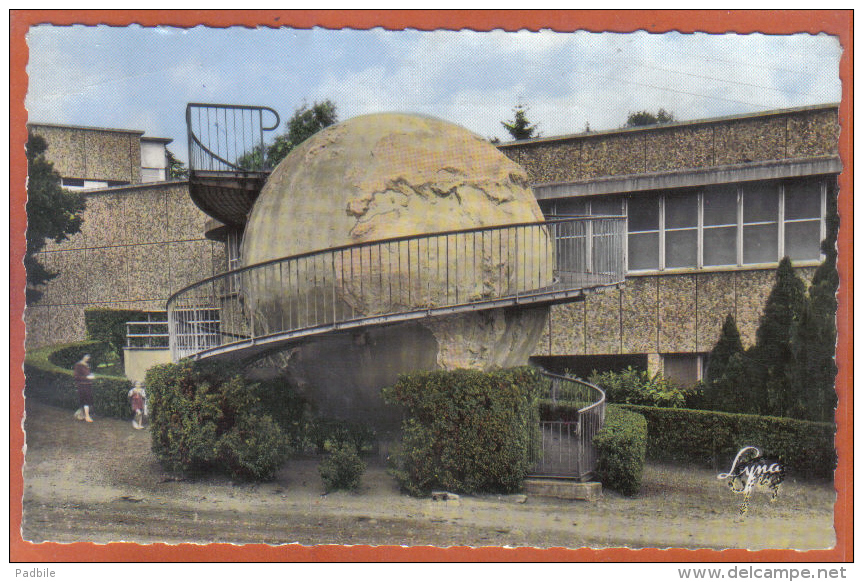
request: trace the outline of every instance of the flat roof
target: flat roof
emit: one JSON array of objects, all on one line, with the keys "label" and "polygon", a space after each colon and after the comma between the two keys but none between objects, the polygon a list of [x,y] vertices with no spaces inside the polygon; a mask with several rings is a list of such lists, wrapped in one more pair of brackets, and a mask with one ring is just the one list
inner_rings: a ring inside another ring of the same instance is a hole
[{"label": "flat roof", "polygon": [[110,132],[115,133],[124,133],[142,135],[146,132],[142,130],[135,130],[111,128],[107,128],[88,126],[69,125],[52,123],[30,122],[26,124],[29,127],[37,126],[42,127],[51,127],[65,129],[70,129],[90,131]]},{"label": "flat roof", "polygon": [[726,121],[748,119],[823,109],[835,109],[839,107],[840,103],[827,103],[829,104],[810,105],[784,109],[769,110],[758,112],[684,121],[677,121],[672,123],[620,128],[608,130],[586,132],[520,140],[496,144],[498,148],[504,148],[518,146],[529,145],[607,135],[620,134],[697,125],[717,123]]}]

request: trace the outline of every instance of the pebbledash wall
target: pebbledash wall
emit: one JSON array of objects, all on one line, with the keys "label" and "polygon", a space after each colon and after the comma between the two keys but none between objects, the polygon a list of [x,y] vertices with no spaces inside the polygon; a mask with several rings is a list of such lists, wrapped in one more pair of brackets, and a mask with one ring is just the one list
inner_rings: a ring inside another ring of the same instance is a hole
[{"label": "pebbledash wall", "polygon": [[838,154],[838,105],[831,104],[665,125],[519,141],[501,145],[499,149],[526,169],[544,214],[628,214],[628,275],[624,288],[590,296],[583,302],[553,307],[547,331],[538,349],[537,360],[549,366],[589,373],[590,369],[634,364],[689,382],[701,377],[705,356],[716,342],[726,314],[735,315],[745,345],[753,344],[761,311],[772,286],[778,260],[788,254],[807,283],[822,258],[818,246],[825,234],[824,218],[827,198],[836,195],[836,177],[842,169]]},{"label": "pebbledash wall", "polygon": [[58,276],[46,284],[42,298],[25,310],[26,344],[29,349],[49,344],[80,340],[85,337],[84,310],[91,307],[164,311],[167,298],[177,289],[225,270],[224,245],[204,238],[204,225],[209,218],[191,202],[186,181],[166,181],[165,147],[170,139],[142,137],[144,132],[41,124],[30,124],[29,130],[43,136],[48,144],[46,155],[61,176],[65,187],[83,191],[87,200],[81,231],[59,244],[49,241],[38,258],[49,270],[59,272]]},{"label": "pebbledash wall", "polygon": [[[779,258],[788,253],[807,281],[822,258],[817,247],[823,237],[826,199],[836,195],[836,177],[841,170],[838,154],[838,105],[831,104],[656,126],[527,140],[499,145],[501,151],[526,168],[545,214],[628,214],[628,276],[624,288],[591,295],[583,302],[553,307],[547,330],[537,350],[536,359],[548,366],[584,372],[629,364],[662,371],[685,382],[700,377],[705,354],[713,347],[726,314],[735,315],[745,343],[751,345]],[[42,125],[30,126],[48,141],[48,154],[68,187],[90,188],[82,231],[60,245],[49,243],[39,257],[60,275],[46,286],[44,297],[26,310],[27,347],[84,338],[84,309],[98,307],[164,310],[166,298],[182,287],[227,269],[225,244],[204,238],[208,217],[191,203],[186,182],[141,182],[163,178],[159,154],[169,140],[143,137],[142,132]]]}]

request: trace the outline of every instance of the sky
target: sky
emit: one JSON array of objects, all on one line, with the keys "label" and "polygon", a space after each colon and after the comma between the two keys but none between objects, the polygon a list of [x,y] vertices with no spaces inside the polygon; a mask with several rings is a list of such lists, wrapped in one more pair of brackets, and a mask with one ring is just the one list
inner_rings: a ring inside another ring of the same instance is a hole
[{"label": "sky", "polygon": [[500,122],[512,119],[515,105],[526,105],[528,118],[544,137],[620,128],[630,112],[663,108],[682,121],[840,101],[841,91],[838,71],[841,48],[837,38],[824,35],[732,35],[664,33],[516,32],[346,30],[243,28],[102,27],[38,25],[30,29],[27,38],[30,53],[27,105],[29,121],[142,130],[149,136],[174,138],[169,147],[181,160],[186,160],[185,104],[191,102],[263,105],[276,109],[285,122],[299,106],[329,99],[335,103],[340,121],[366,113],[393,111],[421,113],[454,122],[485,138],[511,139]]}]

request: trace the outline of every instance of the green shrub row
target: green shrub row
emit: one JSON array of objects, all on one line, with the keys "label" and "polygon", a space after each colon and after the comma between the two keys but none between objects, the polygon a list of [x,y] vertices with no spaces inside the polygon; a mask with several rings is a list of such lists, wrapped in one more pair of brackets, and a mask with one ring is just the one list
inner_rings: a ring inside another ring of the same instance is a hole
[{"label": "green shrub row", "polygon": [[523,367],[487,373],[473,370],[419,372],[402,376],[394,386],[383,390],[385,402],[402,405],[404,412],[402,443],[392,471],[404,490],[414,495],[423,495],[434,489],[465,493],[492,491],[507,492],[518,490],[523,479],[531,468],[532,446],[540,442],[537,399],[547,385],[535,368]]},{"label": "green shrub row", "polygon": [[232,374],[228,366],[183,360],[178,363],[155,366],[147,371],[146,380],[151,406],[152,450],[165,468],[190,474],[209,472],[225,472],[237,477],[265,480],[272,478],[285,459],[289,448],[289,441],[279,425],[263,408],[256,384]]},{"label": "green shrub row", "polygon": [[607,406],[604,425],[593,439],[597,450],[597,475],[604,486],[629,496],[637,494],[641,483],[648,437],[647,423],[644,416],[614,405]]},{"label": "green shrub row", "polygon": [[[86,353],[91,353],[91,365],[98,362],[109,351],[103,342],[78,342],[78,343],[50,346],[27,351],[24,364],[25,378],[25,396],[35,398],[56,406],[73,410],[78,409],[78,397],[71,367]],[[106,376],[97,374],[92,387],[93,397],[94,413],[103,416],[126,418],[132,414],[128,393],[132,386],[130,381],[124,377]],[[68,366],[60,366],[58,362],[64,364],[71,361]]]},{"label": "green shrub row", "polygon": [[728,469],[736,454],[743,446],[757,446],[765,455],[780,457],[791,473],[806,477],[831,478],[836,465],[834,442],[835,427],[831,424],[786,418],[685,409],[674,409],[626,405],[620,407],[642,414],[646,418],[648,435],[647,458],[655,460],[697,464],[706,467]]}]

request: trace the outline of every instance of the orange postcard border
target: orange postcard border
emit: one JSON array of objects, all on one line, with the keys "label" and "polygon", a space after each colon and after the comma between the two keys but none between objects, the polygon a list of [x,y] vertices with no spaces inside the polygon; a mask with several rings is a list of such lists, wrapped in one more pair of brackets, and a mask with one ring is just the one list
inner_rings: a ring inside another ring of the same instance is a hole
[{"label": "orange postcard border", "polygon": [[[233,561],[256,562],[350,562],[465,562],[472,561],[517,562],[575,561],[594,562],[823,562],[853,562],[853,206],[853,10],[762,10],[740,11],[698,10],[555,11],[543,10],[405,10],[383,11],[353,10],[243,10],[221,11],[187,10],[11,10],[10,15],[10,509],[10,562],[226,562]],[[629,32],[643,30],[653,33],[673,31],[786,34],[795,32],[826,33],[837,36],[844,50],[839,64],[842,84],[839,149],[844,168],[839,178],[839,209],[842,222],[838,240],[840,274],[837,361],[839,365],[836,449],[840,458],[834,481],[838,495],[834,515],[837,543],[833,549],[808,551],[772,550],[601,549],[572,549],[364,546],[304,546],[157,544],[30,543],[21,537],[24,435],[21,423],[24,408],[23,387],[25,273],[22,260],[25,249],[26,158],[25,153],[27,112],[24,106],[28,80],[25,70],[29,54],[25,36],[30,26],[40,24],[131,25],[287,27],[418,29],[527,30],[551,29],[562,33],[576,30]]]}]

